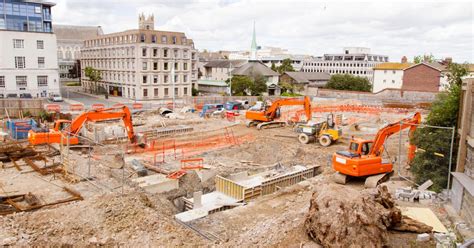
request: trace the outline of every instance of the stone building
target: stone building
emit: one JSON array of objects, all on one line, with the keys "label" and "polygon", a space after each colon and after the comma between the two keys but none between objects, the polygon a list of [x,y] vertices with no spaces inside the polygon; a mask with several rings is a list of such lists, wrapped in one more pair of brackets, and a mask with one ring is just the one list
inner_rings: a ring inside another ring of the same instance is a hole
[{"label": "stone building", "polygon": [[[85,40],[91,39],[103,34],[102,28],[99,26],[82,26],[60,25],[54,25],[54,32],[57,38],[57,53],[58,59],[60,80],[65,81],[78,80],[80,75],[80,59],[81,49],[83,46]],[[76,73],[71,73],[71,71],[76,71]]]},{"label": "stone building", "polygon": [[458,134],[460,136],[456,170],[450,174],[453,176],[451,192],[451,201],[454,208],[462,218],[468,222],[472,226],[474,226],[474,111],[473,113],[474,105],[474,78],[471,78],[463,80],[462,93]]},{"label": "stone building", "polygon": [[[160,31],[154,29],[154,16],[139,15],[139,29],[101,35],[85,41],[81,60],[82,80],[82,86],[86,91],[95,92],[101,89],[115,96],[120,96],[131,99],[141,100],[164,99],[174,97],[192,96],[192,87],[197,83],[197,52],[194,47],[194,42],[181,32]],[[85,67],[91,67],[100,71],[102,80],[96,83],[89,80],[85,75]]]}]

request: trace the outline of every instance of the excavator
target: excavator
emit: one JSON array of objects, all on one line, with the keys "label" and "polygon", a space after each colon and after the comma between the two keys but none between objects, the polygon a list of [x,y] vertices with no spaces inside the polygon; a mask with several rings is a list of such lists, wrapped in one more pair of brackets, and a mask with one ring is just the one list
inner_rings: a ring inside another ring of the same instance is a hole
[{"label": "excavator", "polygon": [[[28,136],[29,143],[32,145],[61,143],[61,137],[69,136],[69,144],[74,145],[79,144],[79,140],[78,135],[85,122],[92,121],[99,121],[115,119],[122,119],[125,125],[129,139],[133,142],[135,138],[132,122],[132,117],[129,108],[125,106],[123,106],[116,108],[111,108],[91,110],[78,116],[73,120],[56,120],[52,129],[33,129],[29,131]],[[67,142],[67,138],[63,138],[63,144]]]},{"label": "excavator", "polygon": [[302,105],[304,106],[305,114],[308,121],[311,120],[311,104],[309,96],[305,96],[303,101],[296,98],[284,99],[280,99],[273,102],[271,106],[266,106],[263,111],[254,111],[248,110],[245,116],[247,120],[246,126],[249,127],[256,125],[258,130],[259,130],[266,126],[275,125],[283,125],[286,123],[283,121],[275,121],[275,119],[279,117],[280,113],[280,106]]},{"label": "excavator", "polygon": [[[357,138],[353,138],[350,142],[348,151],[339,151],[333,154],[332,161],[333,168],[336,172],[334,179],[336,183],[343,184],[347,182],[348,176],[355,177],[366,177],[365,184],[366,189],[375,187],[381,182],[388,178],[389,174],[393,171],[393,165],[391,161],[385,161],[381,158],[384,151],[384,143],[390,136],[403,130],[409,127],[409,135],[412,136],[417,127],[421,122],[421,115],[418,111],[413,117],[403,119],[400,121],[390,124],[379,130],[377,134],[373,140],[366,140]],[[410,143],[408,151],[408,156],[409,162],[413,158],[416,147]]]}]

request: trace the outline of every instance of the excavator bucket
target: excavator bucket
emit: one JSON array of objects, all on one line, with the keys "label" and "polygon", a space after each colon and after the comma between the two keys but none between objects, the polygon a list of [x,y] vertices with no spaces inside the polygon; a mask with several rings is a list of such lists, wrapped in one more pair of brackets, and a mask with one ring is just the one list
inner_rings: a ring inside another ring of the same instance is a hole
[{"label": "excavator bucket", "polygon": [[372,176],[367,177],[365,181],[364,187],[367,188],[374,188],[378,186],[379,184],[388,180],[390,174],[388,173],[382,173],[384,174],[380,174]]}]

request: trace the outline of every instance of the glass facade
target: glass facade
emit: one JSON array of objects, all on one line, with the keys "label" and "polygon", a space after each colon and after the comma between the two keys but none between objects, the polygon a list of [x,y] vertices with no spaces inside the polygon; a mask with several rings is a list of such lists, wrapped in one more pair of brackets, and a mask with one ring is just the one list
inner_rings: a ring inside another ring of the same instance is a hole
[{"label": "glass facade", "polygon": [[29,2],[22,0],[0,0],[0,29],[18,31],[41,32],[52,32],[51,15],[51,6],[42,4],[37,2]]}]

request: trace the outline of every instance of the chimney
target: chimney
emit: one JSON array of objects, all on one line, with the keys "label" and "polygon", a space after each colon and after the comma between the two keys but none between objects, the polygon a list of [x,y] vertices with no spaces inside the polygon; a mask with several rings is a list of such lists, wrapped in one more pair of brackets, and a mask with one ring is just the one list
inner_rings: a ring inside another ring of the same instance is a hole
[{"label": "chimney", "polygon": [[405,56],[404,55],[401,59],[401,63],[407,63],[407,57]]},{"label": "chimney", "polygon": [[447,57],[444,59],[444,63],[448,64],[452,63],[452,57]]},{"label": "chimney", "polygon": [[427,62],[425,63],[429,62],[430,58],[428,55],[424,55],[423,58],[423,62]]}]

